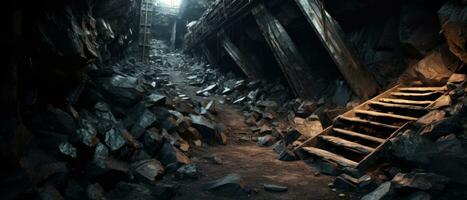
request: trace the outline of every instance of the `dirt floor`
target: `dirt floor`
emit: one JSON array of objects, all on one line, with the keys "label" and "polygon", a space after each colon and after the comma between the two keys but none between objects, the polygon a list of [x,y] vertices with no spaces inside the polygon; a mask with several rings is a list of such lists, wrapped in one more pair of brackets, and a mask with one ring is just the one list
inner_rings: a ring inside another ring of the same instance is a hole
[{"label": "dirt floor", "polygon": [[[216,108],[218,112],[217,121],[223,123],[230,129],[228,145],[205,146],[197,149],[191,150],[192,161],[198,166],[201,176],[198,180],[176,181],[180,186],[179,194],[176,199],[279,199],[314,199],[318,200],[335,199],[357,199],[350,194],[345,194],[344,198],[339,196],[340,192],[332,191],[328,184],[334,181],[333,177],[319,174],[313,167],[306,164],[302,161],[294,161],[288,162],[277,160],[278,155],[268,147],[260,147],[255,142],[250,140],[251,136],[251,132],[248,126],[244,122],[244,117],[240,107],[235,105],[225,104],[217,104]],[[210,181],[226,176],[229,174],[238,174],[243,178],[248,188],[253,190],[252,194],[243,194],[231,196],[225,196],[209,192],[204,190],[205,185]],[[223,96],[205,97],[195,96],[195,92],[200,88],[188,85],[188,81],[185,73],[179,70],[167,70],[165,73],[169,74],[171,81],[180,91],[194,99],[201,102],[216,99],[218,102],[223,100]],[[281,193],[268,192],[263,189],[263,184],[273,184],[287,186],[289,191]],[[173,177],[167,176],[162,182],[174,182]],[[213,161],[214,157],[222,161],[220,164]]]}]

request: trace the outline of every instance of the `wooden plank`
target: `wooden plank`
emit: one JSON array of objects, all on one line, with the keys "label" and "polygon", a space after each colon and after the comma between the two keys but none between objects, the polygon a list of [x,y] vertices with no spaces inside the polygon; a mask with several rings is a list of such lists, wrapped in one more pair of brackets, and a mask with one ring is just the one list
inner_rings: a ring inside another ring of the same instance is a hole
[{"label": "wooden plank", "polygon": [[361,114],[374,117],[389,118],[402,120],[413,121],[417,120],[417,118],[413,117],[406,116],[394,114],[380,112],[364,110],[356,110],[355,113],[357,114]]},{"label": "wooden plank", "polygon": [[434,102],[432,101],[418,101],[412,100],[398,99],[386,98],[382,98],[378,100],[385,103],[406,104],[404,105],[428,105]]},{"label": "wooden plank", "polygon": [[334,131],[338,133],[354,137],[378,143],[381,143],[385,141],[384,139],[379,138],[364,134],[348,130],[337,128],[333,128],[333,132]]},{"label": "wooden plank", "polygon": [[288,34],[285,29],[275,17],[270,14],[263,4],[258,4],[252,11],[258,26],[264,37],[267,43],[271,49],[283,72],[290,86],[296,95],[303,98],[317,99],[320,91],[314,81],[312,70],[307,69],[307,64],[289,35]]},{"label": "wooden plank", "polygon": [[410,97],[425,98],[432,97],[436,95],[440,95],[443,93],[439,92],[425,92],[421,93],[403,92],[392,92],[391,94],[392,96],[401,97]]},{"label": "wooden plank", "polygon": [[302,149],[307,152],[311,154],[321,158],[324,160],[333,162],[345,167],[352,167],[352,168],[358,165],[358,163],[354,161],[348,159],[336,154],[317,148],[311,147],[303,147]]},{"label": "wooden plank", "polygon": [[311,24],[317,35],[335,62],[338,68],[354,93],[360,97],[366,99],[376,94],[380,88],[372,74],[364,67],[346,40],[346,36],[339,25],[326,11],[319,0],[295,0],[301,10],[310,24]]},{"label": "wooden plank", "polygon": [[446,85],[441,87],[402,87],[398,88],[398,91],[405,92],[425,92],[442,91],[446,91],[447,89]]},{"label": "wooden plank", "polygon": [[426,109],[425,108],[421,106],[409,105],[399,104],[387,103],[374,101],[370,101],[369,104],[371,106],[377,106],[392,109],[402,109],[418,111],[426,111]]},{"label": "wooden plank", "polygon": [[258,78],[257,72],[256,74],[255,72],[255,66],[251,63],[253,63],[248,56],[244,55],[239,49],[230,39],[225,33],[224,31],[220,31],[218,35],[220,40],[221,45],[226,51],[234,61],[247,77],[253,79]]},{"label": "wooden plank", "polygon": [[322,136],[319,137],[323,140],[333,144],[337,146],[341,146],[342,147],[358,153],[366,155],[374,151],[374,148],[373,148],[363,145],[353,142],[340,138],[339,137],[322,135]]},{"label": "wooden plank", "polygon": [[354,117],[347,117],[341,116],[337,119],[345,121],[352,123],[369,126],[373,126],[380,127],[388,129],[396,129],[400,128],[398,126],[390,125],[382,123],[366,120]]}]

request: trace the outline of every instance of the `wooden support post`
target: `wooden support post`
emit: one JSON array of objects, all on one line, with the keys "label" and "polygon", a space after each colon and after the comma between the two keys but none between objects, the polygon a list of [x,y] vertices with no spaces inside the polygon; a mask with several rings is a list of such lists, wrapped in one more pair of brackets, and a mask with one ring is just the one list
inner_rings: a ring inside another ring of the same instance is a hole
[{"label": "wooden support post", "polygon": [[270,14],[263,4],[258,4],[252,11],[259,28],[271,49],[283,72],[290,86],[296,95],[303,98],[317,99],[321,92],[317,88],[310,70],[307,69],[307,64],[285,29],[275,17]]},{"label": "wooden support post", "polygon": [[241,52],[237,46],[233,43],[223,30],[221,30],[218,34],[219,39],[221,45],[235,62],[248,78],[255,79],[253,78],[258,78],[258,74],[256,69],[255,71],[255,66],[250,58]]},{"label": "wooden support post", "polygon": [[172,50],[173,49],[177,48],[176,47],[177,30],[177,20],[174,20],[172,28],[171,36],[170,41]]},{"label": "wooden support post", "polygon": [[338,68],[354,93],[360,97],[366,99],[376,94],[380,88],[373,76],[365,67],[363,67],[359,59],[349,45],[345,38],[345,35],[338,23],[325,11],[323,6],[319,0],[295,0],[301,10],[326,48],[336,64]]}]

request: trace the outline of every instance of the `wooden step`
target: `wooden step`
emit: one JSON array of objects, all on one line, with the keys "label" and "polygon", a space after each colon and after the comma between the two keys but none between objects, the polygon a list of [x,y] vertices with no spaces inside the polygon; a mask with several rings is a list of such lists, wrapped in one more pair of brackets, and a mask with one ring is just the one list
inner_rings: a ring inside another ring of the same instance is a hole
[{"label": "wooden step", "polygon": [[326,135],[322,135],[318,137],[323,140],[333,144],[334,145],[342,147],[358,153],[366,155],[374,151],[375,149],[364,145],[343,139],[338,137]]},{"label": "wooden step", "polygon": [[321,158],[324,160],[333,162],[338,164],[344,167],[349,167],[353,168],[357,166],[358,164],[357,162],[350,160],[341,156],[322,149],[317,148],[313,147],[303,147],[302,149],[307,152],[311,154]]},{"label": "wooden step", "polygon": [[379,138],[375,137],[360,133],[348,130],[337,128],[333,128],[332,130],[336,132],[341,134],[350,136],[362,139],[369,141],[375,142],[378,143],[382,143],[386,140]]},{"label": "wooden step", "polygon": [[383,128],[396,130],[397,129],[401,127],[397,126],[381,123],[367,120],[355,117],[347,117],[341,116],[337,118],[344,121],[345,121],[362,125],[371,126],[381,127]]},{"label": "wooden step", "polygon": [[425,106],[430,104],[434,102],[432,101],[418,101],[412,100],[398,99],[386,98],[382,98],[378,100],[381,102],[388,103],[402,104],[411,105],[425,105]]},{"label": "wooden step", "polygon": [[357,114],[361,114],[374,117],[387,118],[389,118],[401,120],[413,121],[417,120],[417,118],[406,116],[394,114],[380,112],[364,110],[356,110],[355,113]]},{"label": "wooden step", "polygon": [[397,104],[391,103],[386,103],[374,101],[370,101],[369,104],[371,106],[378,106],[390,109],[403,109],[419,111],[426,111],[425,107],[412,105]]},{"label": "wooden step", "polygon": [[442,91],[446,91],[447,89],[447,87],[445,86],[441,87],[403,87],[397,88],[398,91],[405,92],[425,92]]},{"label": "wooden step", "polygon": [[439,92],[427,92],[421,93],[403,92],[393,92],[389,93],[393,96],[398,97],[403,97],[410,98],[408,97],[415,98],[424,98],[433,97],[435,95],[440,95],[443,93]]}]

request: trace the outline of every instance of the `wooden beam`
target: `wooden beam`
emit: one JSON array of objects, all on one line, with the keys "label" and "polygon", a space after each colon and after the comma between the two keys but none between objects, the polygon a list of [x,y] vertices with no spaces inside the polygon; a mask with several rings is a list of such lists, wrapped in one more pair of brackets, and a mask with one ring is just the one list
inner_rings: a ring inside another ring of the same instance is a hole
[{"label": "wooden beam", "polygon": [[263,4],[259,4],[251,10],[252,11],[258,26],[264,37],[271,49],[283,72],[290,86],[296,95],[303,98],[317,99],[321,92],[316,89],[316,84],[314,83],[314,79],[311,73],[311,70],[307,69],[307,64],[285,29],[275,17],[270,14]]},{"label": "wooden beam", "polygon": [[319,0],[295,0],[296,2],[308,21],[311,25],[331,56],[353,92],[360,97],[366,99],[376,94],[380,88],[373,76],[362,64],[346,40],[346,36],[337,22],[325,11],[323,6]]},{"label": "wooden beam", "polygon": [[330,161],[338,164],[345,167],[350,167],[352,168],[357,166],[358,164],[357,162],[350,160],[341,156],[325,150],[313,147],[303,147],[302,149],[307,152],[323,159],[327,161]]},{"label": "wooden beam", "polygon": [[237,47],[225,33],[223,30],[218,33],[218,35],[221,45],[234,61],[247,77],[252,79],[257,78],[259,78],[256,68],[251,59],[240,51],[238,47]]}]

